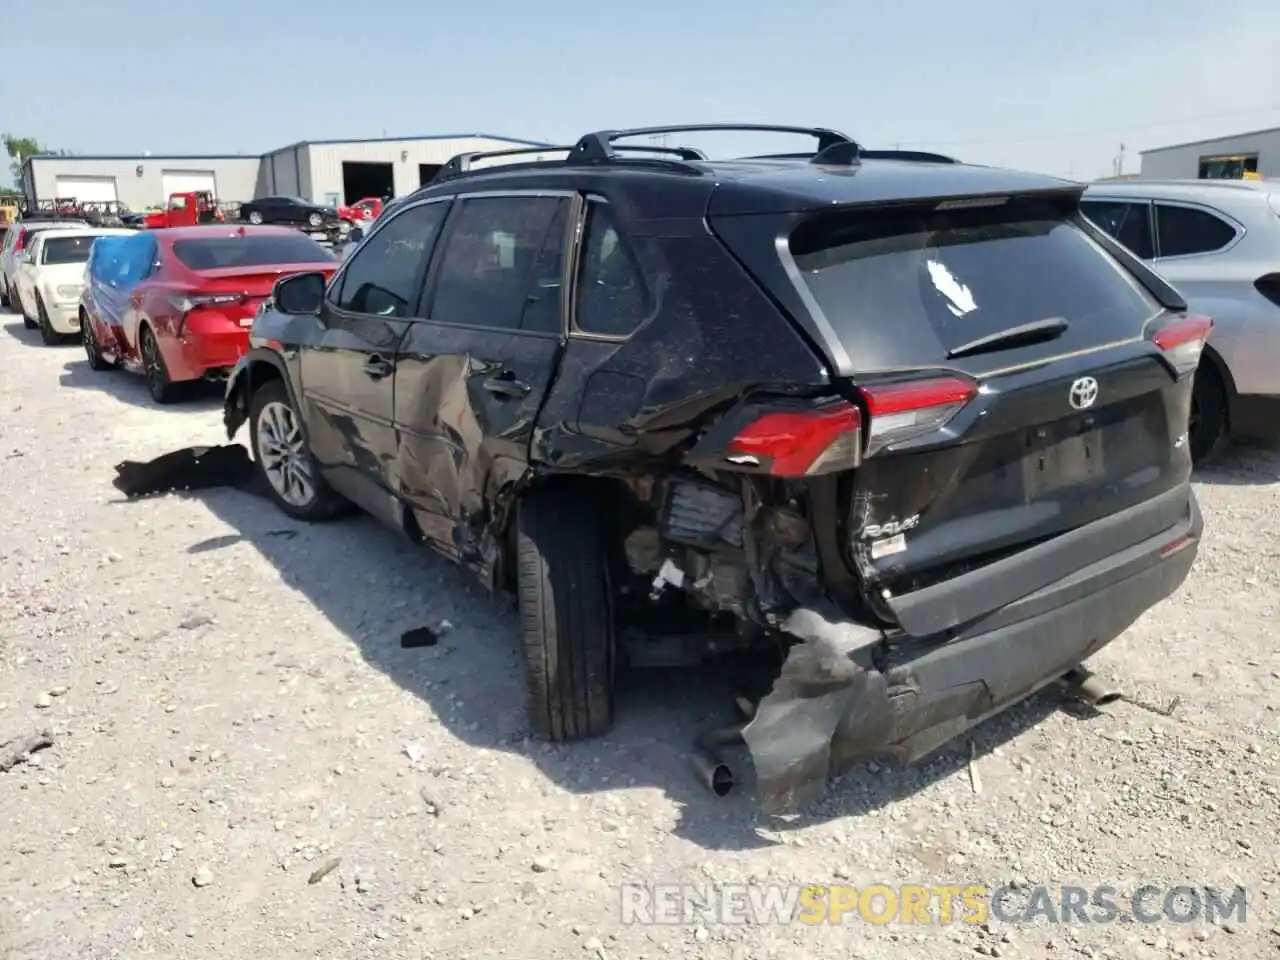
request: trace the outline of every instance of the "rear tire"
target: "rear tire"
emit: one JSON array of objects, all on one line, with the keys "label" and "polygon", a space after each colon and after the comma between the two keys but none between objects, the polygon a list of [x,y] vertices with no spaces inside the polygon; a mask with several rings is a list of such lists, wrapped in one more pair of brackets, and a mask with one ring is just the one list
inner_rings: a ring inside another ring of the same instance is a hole
[{"label": "rear tire", "polygon": [[1208,462],[1221,451],[1228,438],[1227,394],[1223,380],[1217,369],[1207,362],[1202,362],[1195,375],[1192,399],[1192,408],[1188,431],[1192,459],[1195,464]]},{"label": "rear tire", "polygon": [[[330,487],[321,474],[311,453],[299,413],[295,407],[283,382],[279,380],[269,380],[254,392],[251,399],[248,422],[253,457],[277,506],[290,517],[307,522],[321,522],[333,519],[345,510],[346,501]],[[290,468],[280,461],[290,459],[303,470],[308,490],[292,486],[284,484],[284,478]],[[297,437],[293,439],[291,427],[297,430]],[[282,430],[281,423],[288,421]]]},{"label": "rear tire", "polygon": [[0,288],[0,306],[9,307],[11,304],[9,290],[6,280]]},{"label": "rear tire", "polygon": [[179,387],[170,378],[157,342],[150,327],[143,326],[139,336],[139,347],[149,392],[153,400],[159,404],[170,404],[178,398]]},{"label": "rear tire", "polygon": [[263,217],[261,213],[255,210],[249,213],[247,218],[249,223],[256,225],[261,225],[263,222]]},{"label": "rear tire", "polygon": [[521,642],[526,671],[528,714],[536,735],[550,741],[565,741],[602,735],[611,727],[614,715],[615,622],[606,553],[601,535],[601,512],[595,499],[577,487],[549,487],[527,494],[518,504],[516,547],[518,600],[521,619]]}]

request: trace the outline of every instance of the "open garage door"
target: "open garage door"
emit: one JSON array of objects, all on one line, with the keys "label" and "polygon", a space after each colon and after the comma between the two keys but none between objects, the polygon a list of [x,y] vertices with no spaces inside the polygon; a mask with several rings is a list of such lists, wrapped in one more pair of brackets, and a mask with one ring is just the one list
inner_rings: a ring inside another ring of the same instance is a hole
[{"label": "open garage door", "polygon": [[55,181],[55,197],[43,197],[39,199],[74,198],[80,202],[108,202],[117,200],[116,178],[109,176],[56,176]]},{"label": "open garage door", "polygon": [[210,191],[217,197],[215,172],[211,171],[200,171],[188,170],[184,171],[170,170],[162,170],[162,190],[166,200],[171,194],[204,191]]}]

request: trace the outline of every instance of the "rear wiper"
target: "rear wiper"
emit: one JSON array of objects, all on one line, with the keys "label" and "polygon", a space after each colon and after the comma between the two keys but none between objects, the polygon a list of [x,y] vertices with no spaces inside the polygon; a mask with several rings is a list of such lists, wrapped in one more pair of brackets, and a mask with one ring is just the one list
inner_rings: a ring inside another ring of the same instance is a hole
[{"label": "rear wiper", "polygon": [[1002,331],[984,336],[953,348],[947,354],[948,359],[952,359],[1051,340],[1061,336],[1069,327],[1068,321],[1061,317],[1051,317],[1006,329]]}]

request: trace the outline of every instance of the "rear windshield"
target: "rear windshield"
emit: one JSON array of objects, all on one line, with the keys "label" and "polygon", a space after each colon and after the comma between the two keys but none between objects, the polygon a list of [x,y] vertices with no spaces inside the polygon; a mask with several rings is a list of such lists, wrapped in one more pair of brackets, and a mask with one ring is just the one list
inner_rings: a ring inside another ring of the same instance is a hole
[{"label": "rear windshield", "polygon": [[1056,343],[1059,350],[1104,343],[1137,335],[1146,321],[1161,309],[1154,299],[1075,224],[1072,212],[1046,204],[1006,207],[845,212],[802,225],[790,238],[791,251],[804,283],[857,364],[862,346],[889,336],[900,339],[936,338],[945,353],[1008,330],[1044,321],[1065,320],[1067,333]]},{"label": "rear windshield", "polygon": [[173,253],[188,268],[196,270],[208,270],[304,263],[318,263],[335,260],[331,252],[301,233],[272,235],[222,236],[178,240],[173,243]]},{"label": "rear windshield", "polygon": [[77,236],[75,237],[48,237],[43,244],[42,263],[53,265],[87,263],[96,236]]}]

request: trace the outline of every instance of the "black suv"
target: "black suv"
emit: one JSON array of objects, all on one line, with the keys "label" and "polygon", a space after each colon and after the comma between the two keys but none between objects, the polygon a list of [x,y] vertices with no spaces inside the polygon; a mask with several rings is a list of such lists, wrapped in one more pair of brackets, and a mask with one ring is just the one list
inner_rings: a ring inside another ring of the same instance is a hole
[{"label": "black suv", "polygon": [[[820,792],[828,771],[875,752],[909,761],[1076,668],[1182,583],[1197,552],[1203,523],[1191,487],[1187,431],[1192,378],[1212,322],[1188,315],[1178,293],[1080,215],[1081,184],[961,163],[940,155],[867,150],[834,130],[721,125],[590,133],[550,162],[497,153],[454,157],[435,180],[385,213],[327,286],[318,272],[281,279],[227,388],[228,435],[248,421],[253,452],[285,513],[304,520],[329,519],[350,501],[518,596],[532,725],[543,738],[601,735],[613,719],[615,670],[680,637],[694,653],[757,645],[786,651],[780,675],[742,729],[766,808],[783,811]],[[814,138],[815,151],[712,162],[693,147],[628,147],[620,139],[721,129],[775,130]],[[505,164],[476,170],[473,161],[502,156]]]}]

